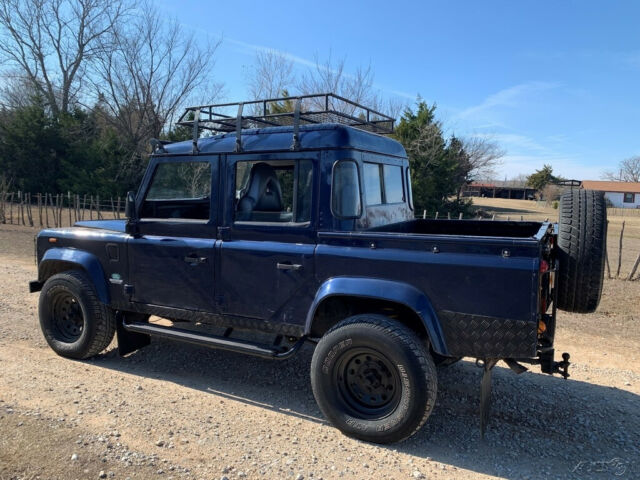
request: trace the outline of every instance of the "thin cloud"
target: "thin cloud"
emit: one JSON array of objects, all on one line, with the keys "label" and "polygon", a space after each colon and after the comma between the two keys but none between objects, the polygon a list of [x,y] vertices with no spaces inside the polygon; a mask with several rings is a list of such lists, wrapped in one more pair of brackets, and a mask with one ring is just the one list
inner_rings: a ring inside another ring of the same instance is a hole
[{"label": "thin cloud", "polygon": [[509,150],[526,151],[549,152],[549,149],[528,136],[512,133],[477,133],[470,135],[473,137],[496,141],[497,142]]},{"label": "thin cloud", "polygon": [[463,119],[475,116],[481,116],[486,113],[488,113],[497,108],[502,108],[506,107],[511,108],[516,107],[525,99],[529,98],[532,94],[556,88],[561,84],[549,82],[532,81],[516,85],[499,91],[489,96],[479,104],[468,108],[458,114],[458,118]]}]

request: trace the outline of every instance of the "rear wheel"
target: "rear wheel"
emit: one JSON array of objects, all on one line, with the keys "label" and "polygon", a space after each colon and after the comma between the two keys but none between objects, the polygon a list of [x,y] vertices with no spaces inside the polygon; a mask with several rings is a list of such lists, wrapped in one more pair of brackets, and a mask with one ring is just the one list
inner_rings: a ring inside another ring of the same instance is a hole
[{"label": "rear wheel", "polygon": [[333,425],[349,436],[377,443],[388,443],[403,440],[415,433],[426,421],[434,406],[437,392],[437,378],[434,363],[423,343],[416,334],[405,326],[380,315],[365,314],[348,318],[334,327],[322,337],[314,352],[311,369],[311,379],[314,395],[321,410]]},{"label": "rear wheel", "polygon": [[559,252],[558,308],[565,311],[577,313],[590,313],[595,311],[599,303],[602,290],[606,249],[606,234],[607,230],[606,209],[603,193],[589,190],[576,189],[562,195],[560,203],[558,244]]},{"label": "rear wheel", "polygon": [[113,338],[115,330],[115,318],[112,310],[100,302],[90,281],[83,272],[75,271],[68,271],[50,277],[44,284],[39,301],[39,313],[41,329],[48,344],[59,355],[71,358],[82,359],[96,355],[106,348]]}]

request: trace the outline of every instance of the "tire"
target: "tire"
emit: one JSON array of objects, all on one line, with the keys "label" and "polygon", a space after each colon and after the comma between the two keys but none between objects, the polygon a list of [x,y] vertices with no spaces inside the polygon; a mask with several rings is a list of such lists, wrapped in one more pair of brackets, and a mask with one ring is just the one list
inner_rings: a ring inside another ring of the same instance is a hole
[{"label": "tire", "polygon": [[423,343],[416,334],[405,326],[381,315],[365,314],[347,318],[328,331],[320,340],[313,355],[311,370],[311,381],[314,395],[321,410],[328,420],[346,435],[374,443],[388,443],[402,441],[417,432],[426,421],[435,404],[437,392],[437,376],[434,363]]},{"label": "tire", "polygon": [[567,312],[580,313],[592,313],[597,309],[601,296],[605,264],[607,223],[606,218],[606,208],[603,193],[589,190],[575,189],[562,195],[560,202],[558,248],[559,269],[558,282],[558,308]]},{"label": "tire", "polygon": [[100,302],[91,282],[82,271],[67,271],[50,277],[44,284],[39,301],[39,314],[41,330],[49,346],[58,354],[64,357],[79,359],[85,359],[96,355],[106,348],[112,341],[115,330],[115,317],[113,311],[108,307]]}]

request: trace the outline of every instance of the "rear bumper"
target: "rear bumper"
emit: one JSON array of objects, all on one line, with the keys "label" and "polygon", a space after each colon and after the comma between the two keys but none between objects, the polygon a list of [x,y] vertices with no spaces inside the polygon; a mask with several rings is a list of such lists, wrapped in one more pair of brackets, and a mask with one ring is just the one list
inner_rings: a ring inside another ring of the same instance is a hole
[{"label": "rear bumper", "polygon": [[30,282],[29,283],[29,289],[30,293],[33,293],[41,291],[43,286],[43,282],[37,281],[32,281]]}]

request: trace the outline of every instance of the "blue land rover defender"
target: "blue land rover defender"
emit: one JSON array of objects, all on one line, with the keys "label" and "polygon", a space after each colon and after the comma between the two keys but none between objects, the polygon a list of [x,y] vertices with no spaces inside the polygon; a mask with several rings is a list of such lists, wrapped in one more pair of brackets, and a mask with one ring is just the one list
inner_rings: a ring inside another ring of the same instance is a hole
[{"label": "blue land rover defender", "polygon": [[[544,373],[568,375],[568,355],[554,361],[556,309],[584,313],[596,310],[602,289],[607,210],[601,194],[576,188],[562,195],[559,223],[415,219],[407,154],[401,144],[384,134],[392,133],[394,119],[332,94],[310,96],[188,108],[179,123],[193,127],[193,140],[174,143],[154,141],[148,168],[137,193],[128,193],[125,220],[82,221],[71,228],[45,229],[37,235],[38,279],[30,283],[30,291],[41,291],[39,305],[40,326],[50,347],[61,356],[80,359],[97,355],[117,337],[119,352],[124,355],[144,346],[155,336],[274,359],[285,359],[296,353],[304,342],[316,343],[311,365],[311,385],[319,406],[330,422],[347,435],[382,444],[408,438],[425,423],[434,405],[437,391],[436,366],[472,356],[484,367],[481,394],[481,427],[488,416],[491,368],[501,359],[517,372],[525,370],[521,363],[539,364]],[[242,329],[254,332],[259,341],[236,336]],[[295,107],[283,110],[283,101]]]}]

